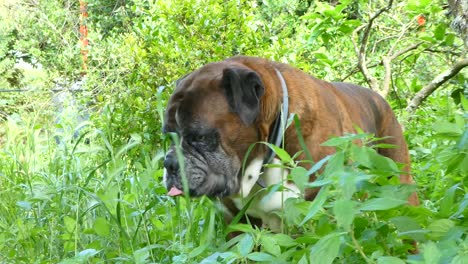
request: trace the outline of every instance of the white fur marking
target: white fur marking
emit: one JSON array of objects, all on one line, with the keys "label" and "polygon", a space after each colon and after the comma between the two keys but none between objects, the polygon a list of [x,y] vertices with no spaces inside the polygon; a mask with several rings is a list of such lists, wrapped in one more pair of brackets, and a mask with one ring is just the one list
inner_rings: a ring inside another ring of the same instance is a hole
[{"label": "white fur marking", "polygon": [[[287,182],[287,177],[289,173],[289,170],[277,167],[271,168],[266,168],[260,176],[260,172],[263,165],[263,158],[260,157],[253,160],[248,166],[242,179],[242,183],[241,192],[239,196],[231,198],[235,205],[240,210],[244,205],[261,187],[256,185],[257,180],[261,177],[267,186],[281,183],[287,188],[283,191],[272,193],[268,198],[264,198],[269,194],[266,192],[259,193],[252,202],[246,213],[251,216],[261,218],[263,223],[273,231],[278,233],[281,229],[281,221],[274,213],[282,210],[285,201],[289,198],[299,197],[300,191],[295,184]],[[272,162],[272,164],[282,164],[276,157]],[[248,176],[252,176],[250,180]]]},{"label": "white fur marking", "polygon": [[250,193],[251,190],[256,183],[260,175],[260,172],[263,165],[263,159],[259,157],[259,158],[254,159],[247,167],[244,172],[244,174],[242,178],[241,187],[241,194],[243,198],[247,197]]}]

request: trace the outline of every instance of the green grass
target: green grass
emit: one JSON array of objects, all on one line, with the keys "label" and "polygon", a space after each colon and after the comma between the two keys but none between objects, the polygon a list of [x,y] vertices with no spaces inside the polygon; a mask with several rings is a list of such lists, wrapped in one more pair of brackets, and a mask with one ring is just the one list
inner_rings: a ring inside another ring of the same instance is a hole
[{"label": "green grass", "polygon": [[[226,227],[216,201],[205,198],[188,200],[168,197],[162,182],[162,167],[163,150],[152,148],[149,152],[143,136],[131,133],[125,144],[117,144],[111,129],[96,125],[104,123],[97,118],[79,125],[82,129],[79,137],[73,137],[76,126],[71,120],[64,119],[59,126],[44,121],[44,116],[25,114],[11,116],[2,125],[3,133],[0,153],[0,262],[55,263],[145,263],[149,262],[172,263],[250,263],[254,262],[293,263],[387,263],[465,263],[468,257],[466,176],[466,143],[462,144],[467,132],[455,127],[463,124],[463,118],[451,121],[453,131],[436,131],[430,135],[425,135],[421,126],[409,126],[408,131],[412,148],[414,176],[420,184],[418,191],[423,202],[419,208],[404,205],[405,198],[413,189],[399,187],[395,180],[387,180],[387,176],[399,174],[397,165],[379,156],[370,148],[360,148],[350,143],[353,139],[368,140],[366,135],[351,135],[330,141],[339,151],[328,160],[328,164],[317,185],[323,186],[317,199],[311,202],[300,199],[287,200],[285,212],[281,212],[285,225],[284,234],[274,234],[239,222]],[[408,253],[411,246],[405,239],[419,241],[420,254]],[[302,186],[306,170],[295,169],[294,181]],[[241,235],[227,242],[226,235],[230,231],[243,231]],[[295,167],[289,156],[284,156],[285,166]],[[447,155],[457,160],[447,167]]]}]

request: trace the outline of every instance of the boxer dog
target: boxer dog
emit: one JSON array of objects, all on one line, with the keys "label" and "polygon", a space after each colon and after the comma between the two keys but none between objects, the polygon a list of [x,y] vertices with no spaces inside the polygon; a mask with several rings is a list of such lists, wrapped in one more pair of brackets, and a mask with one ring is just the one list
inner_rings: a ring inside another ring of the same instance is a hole
[{"label": "boxer dog", "polygon": [[[243,201],[257,193],[246,212],[250,216],[260,219],[264,225],[274,230],[278,230],[278,220],[271,213],[281,209],[286,198],[300,196],[297,186],[286,180],[289,171],[276,167],[263,169],[264,163],[279,163],[270,149],[261,144],[257,144],[246,160],[247,167],[243,170],[243,161],[249,146],[260,141],[267,141],[277,145],[283,144],[284,148],[291,156],[302,150],[295,128],[282,129],[289,112],[298,116],[304,141],[312,158],[316,162],[333,153],[335,148],[320,145],[332,136],[340,136],[346,133],[356,133],[355,126],[360,127],[363,131],[384,139],[380,143],[393,144],[396,148],[378,149],[379,153],[397,162],[405,164],[404,173],[399,177],[402,184],[412,184],[413,180],[409,173],[410,163],[408,149],[399,124],[388,103],[376,93],[370,90],[356,85],[344,83],[331,83],[320,80],[288,65],[254,57],[237,56],[220,62],[210,63],[188,74],[177,81],[175,90],[169,100],[165,114],[164,133],[176,133],[180,140],[179,146],[182,154],[189,196],[205,196],[222,198],[228,213],[235,214],[244,206]],[[176,146],[172,145],[168,151],[164,161],[164,182],[171,196],[181,195],[183,191],[180,167],[176,153]],[[257,194],[258,189],[280,182],[286,186],[283,191],[270,194],[268,199],[262,199],[266,194]],[[315,197],[316,190],[305,190],[305,199],[311,200]],[[414,193],[409,199],[409,203],[414,205],[419,203]],[[304,152],[298,159],[305,159]],[[311,182],[316,178],[312,175]]]}]

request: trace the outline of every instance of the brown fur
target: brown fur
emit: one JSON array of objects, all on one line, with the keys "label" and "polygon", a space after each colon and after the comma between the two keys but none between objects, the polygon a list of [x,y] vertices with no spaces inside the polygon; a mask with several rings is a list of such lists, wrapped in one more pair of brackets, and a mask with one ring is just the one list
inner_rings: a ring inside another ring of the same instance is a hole
[{"label": "brown fur", "polygon": [[[410,174],[410,160],[407,146],[400,126],[388,103],[376,93],[353,84],[337,83],[332,84],[315,78],[303,72],[288,65],[273,62],[262,59],[249,57],[235,57],[222,63],[235,64],[239,63],[257,72],[261,77],[265,86],[265,93],[261,101],[261,112],[256,124],[260,129],[262,141],[267,139],[269,128],[278,114],[282,96],[280,81],[276,75],[274,68],[280,70],[288,87],[289,99],[289,112],[297,114],[300,120],[302,133],[313,159],[317,161],[334,152],[333,148],[319,145],[333,136],[340,136],[347,132],[351,133],[356,132],[353,126],[358,126],[366,132],[374,133],[376,137],[389,137],[379,143],[395,144],[398,148],[380,149],[379,153],[390,158],[396,162],[406,164],[405,169],[407,173],[401,175],[400,180],[402,184],[412,184],[413,180]],[[301,150],[294,127],[291,126],[285,133],[285,147],[288,152],[293,154]],[[415,193],[409,199],[410,204],[415,205],[419,203]],[[306,194],[306,198],[311,199],[315,196],[315,190],[309,190]]]}]

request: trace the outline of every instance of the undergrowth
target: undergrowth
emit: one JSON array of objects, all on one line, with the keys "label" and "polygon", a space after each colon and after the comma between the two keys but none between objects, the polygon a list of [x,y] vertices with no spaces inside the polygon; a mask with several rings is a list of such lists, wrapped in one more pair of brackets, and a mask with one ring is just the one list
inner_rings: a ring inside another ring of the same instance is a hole
[{"label": "undergrowth", "polygon": [[[163,151],[145,152],[141,135],[133,133],[125,144],[117,146],[112,141],[111,131],[95,125],[100,122],[88,121],[77,125],[64,119],[60,124],[48,127],[37,123],[35,118],[9,117],[5,124],[5,140],[0,149],[0,182],[1,186],[0,249],[2,262],[21,261],[27,262],[96,263],[104,262],[143,263],[151,262],[174,263],[246,263],[250,262],[295,263],[402,263],[464,263],[468,255],[467,221],[466,169],[467,147],[466,116],[459,115],[452,121],[443,121],[430,140],[431,151],[438,154],[434,160],[417,139],[413,156],[419,160],[413,165],[420,187],[399,185],[396,176],[400,173],[399,165],[387,158],[378,155],[374,149],[353,144],[356,139],[365,143],[373,139],[370,134],[348,135],[330,140],[324,144],[337,148],[336,154],[319,161],[309,171],[301,167],[286,153],[278,150],[277,154],[291,171],[290,178],[301,188],[322,187],[314,201],[305,201],[301,198],[286,200],[284,212],[278,212],[283,218],[285,226],[283,234],[276,234],[241,223],[224,224],[219,202],[205,197],[200,199],[169,198],[162,183],[162,165]],[[407,206],[406,199],[415,189],[419,193],[423,205],[416,207]],[[308,175],[322,170],[317,181],[307,184]],[[128,158],[129,151],[139,151],[142,158],[137,161]],[[227,242],[226,233],[241,230],[241,235]],[[412,245],[409,241],[418,242],[419,253],[411,253]],[[104,119],[111,117],[111,113],[103,111]],[[267,191],[279,190],[278,186],[271,186]]]}]

